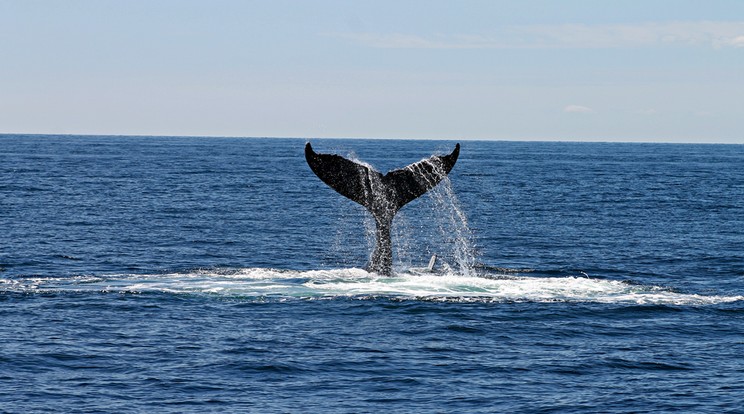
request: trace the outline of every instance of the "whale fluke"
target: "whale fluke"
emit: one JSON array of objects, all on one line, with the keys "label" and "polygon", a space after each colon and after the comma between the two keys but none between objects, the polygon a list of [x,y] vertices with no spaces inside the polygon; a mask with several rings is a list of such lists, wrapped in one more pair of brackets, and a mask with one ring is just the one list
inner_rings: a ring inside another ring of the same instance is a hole
[{"label": "whale fluke", "polygon": [[398,210],[411,201],[422,195],[435,186],[452,170],[458,158],[460,147],[459,142],[451,154],[440,156],[435,155],[397,170],[391,171],[384,175],[368,166],[349,160],[339,155],[316,153],[309,142],[305,147],[305,157],[310,168],[321,180],[340,194],[365,207],[375,218],[376,226],[377,244],[367,267],[369,271],[389,275],[392,271],[392,250],[390,232],[393,219]]}]

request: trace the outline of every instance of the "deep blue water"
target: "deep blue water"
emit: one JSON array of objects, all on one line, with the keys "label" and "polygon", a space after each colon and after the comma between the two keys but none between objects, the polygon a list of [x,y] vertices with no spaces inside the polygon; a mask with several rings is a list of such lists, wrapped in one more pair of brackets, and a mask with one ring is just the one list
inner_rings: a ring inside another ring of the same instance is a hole
[{"label": "deep blue water", "polygon": [[[402,210],[394,229],[396,275],[384,278],[361,270],[371,251],[371,220],[361,208],[324,185],[305,164],[302,139],[54,136],[0,136],[0,412],[419,412],[744,412],[744,162],[744,145],[698,145],[517,142],[462,142],[461,156],[448,181]],[[354,156],[386,171],[453,149],[454,141],[327,140],[312,140],[315,150]],[[433,253],[440,257],[435,273],[420,271]]]}]

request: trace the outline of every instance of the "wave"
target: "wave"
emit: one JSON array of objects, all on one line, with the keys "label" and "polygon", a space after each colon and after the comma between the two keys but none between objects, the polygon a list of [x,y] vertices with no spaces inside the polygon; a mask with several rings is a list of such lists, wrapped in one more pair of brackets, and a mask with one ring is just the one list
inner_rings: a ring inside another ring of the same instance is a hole
[{"label": "wave", "polygon": [[612,304],[705,305],[744,301],[744,296],[728,296],[681,293],[665,287],[582,276],[548,277],[520,276],[493,272],[476,275],[466,275],[450,273],[436,274],[412,270],[385,277],[357,268],[301,271],[260,268],[239,269],[198,269],[182,272],[155,274],[115,274],[52,278],[28,277],[0,279],[0,292],[47,293],[64,292],[137,293],[153,293],[215,295],[228,297],[264,300],[268,298],[293,299],[350,298],[387,298],[420,300],[502,302],[588,302]]}]

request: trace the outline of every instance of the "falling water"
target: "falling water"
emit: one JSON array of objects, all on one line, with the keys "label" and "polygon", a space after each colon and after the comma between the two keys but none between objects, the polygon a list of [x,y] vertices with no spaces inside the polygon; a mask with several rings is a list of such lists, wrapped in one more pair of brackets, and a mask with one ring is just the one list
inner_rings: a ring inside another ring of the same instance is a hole
[{"label": "falling water", "polygon": [[427,193],[429,208],[424,210],[429,219],[436,227],[436,235],[442,242],[435,246],[444,250],[431,252],[439,256],[441,264],[446,272],[460,274],[467,276],[475,276],[476,252],[473,241],[473,233],[469,227],[467,218],[451,184],[449,177],[445,176],[440,183]]},{"label": "falling water", "polygon": [[[428,160],[422,160],[437,171],[442,180],[425,194],[426,198],[413,209],[404,208],[397,215],[393,224],[393,246],[399,262],[416,256],[417,250],[421,247],[412,242],[423,238],[411,236],[417,231],[422,231],[429,234],[424,239],[428,239],[431,245],[428,250],[428,255],[437,254],[439,261],[439,265],[445,272],[469,276],[475,275],[475,261],[476,253],[473,242],[473,234],[468,225],[467,218],[457,197],[447,174],[441,170],[441,166]],[[407,211],[420,217],[419,228],[410,221]],[[374,232],[374,222],[367,228]],[[428,175],[422,172],[419,176],[425,179]],[[405,168],[416,168],[416,163]],[[415,267],[419,267],[423,264],[419,263]],[[419,164],[419,169],[424,167]]]}]

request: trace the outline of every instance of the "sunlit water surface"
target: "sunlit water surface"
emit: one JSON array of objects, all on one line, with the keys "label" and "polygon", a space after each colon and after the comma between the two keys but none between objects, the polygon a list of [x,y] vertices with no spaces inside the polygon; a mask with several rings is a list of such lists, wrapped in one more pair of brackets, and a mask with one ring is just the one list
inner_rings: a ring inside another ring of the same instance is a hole
[{"label": "sunlit water surface", "polygon": [[[429,194],[405,207],[394,222],[395,275],[382,277],[362,270],[374,244],[372,219],[356,204],[338,195],[312,175],[302,156],[304,140],[135,137],[17,136],[0,136],[0,386],[0,412],[368,412],[372,411],[497,412],[741,412],[744,389],[744,146],[713,145],[463,142],[461,156],[450,177]],[[453,142],[415,141],[312,140],[317,152],[334,152],[364,160],[384,172],[451,149]],[[433,253],[439,257],[432,272],[425,267]]]}]

